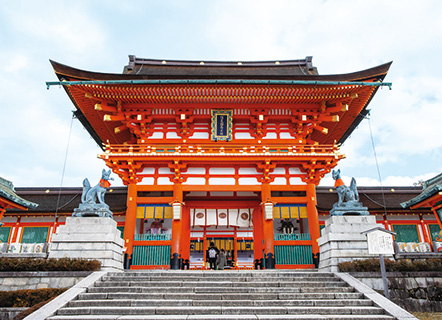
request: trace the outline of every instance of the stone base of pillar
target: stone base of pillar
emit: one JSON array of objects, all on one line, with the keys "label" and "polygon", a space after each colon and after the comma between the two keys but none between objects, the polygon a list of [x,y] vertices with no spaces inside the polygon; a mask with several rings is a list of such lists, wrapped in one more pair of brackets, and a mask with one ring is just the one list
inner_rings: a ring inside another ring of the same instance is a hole
[{"label": "stone base of pillar", "polygon": [[366,235],[361,232],[378,227],[384,227],[380,224],[376,224],[376,216],[331,216],[325,223],[325,227],[322,231],[322,236],[318,239],[318,243],[320,250],[320,254],[319,271],[324,272],[338,272],[338,264],[342,262],[350,261],[358,259],[368,259],[376,257],[368,254],[368,247]]},{"label": "stone base of pillar", "polygon": [[67,217],[66,224],[58,228],[57,233],[53,234],[50,248],[48,258],[77,258],[94,259],[99,260],[102,264],[102,270],[109,271],[118,271],[123,270],[123,249],[124,241],[121,237],[121,233],[117,228],[117,224],[112,218],[106,217]]}]

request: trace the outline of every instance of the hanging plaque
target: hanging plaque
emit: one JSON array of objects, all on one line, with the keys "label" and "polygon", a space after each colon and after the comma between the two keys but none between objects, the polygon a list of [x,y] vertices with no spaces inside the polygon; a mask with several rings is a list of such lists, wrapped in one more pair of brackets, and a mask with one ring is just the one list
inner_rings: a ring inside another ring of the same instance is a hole
[{"label": "hanging plaque", "polygon": [[211,141],[230,141],[232,138],[232,118],[233,110],[223,110],[211,109]]}]

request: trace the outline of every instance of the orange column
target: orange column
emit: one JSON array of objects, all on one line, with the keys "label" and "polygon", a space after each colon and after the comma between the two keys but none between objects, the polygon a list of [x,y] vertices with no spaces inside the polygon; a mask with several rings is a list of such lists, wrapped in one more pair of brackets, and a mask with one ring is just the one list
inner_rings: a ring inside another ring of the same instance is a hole
[{"label": "orange column", "polygon": [[260,263],[262,266],[263,258],[264,260],[263,253],[263,219],[262,206],[255,208],[253,212],[253,226],[254,248],[254,257],[255,263]]},{"label": "orange column", "polygon": [[135,231],[136,224],[137,202],[137,187],[136,183],[131,183],[128,185],[127,206],[124,230],[124,238],[126,250],[125,261],[125,268],[129,268],[131,260],[133,251],[133,243]]},{"label": "orange column", "polygon": [[190,263],[190,234],[191,230],[190,219],[190,210],[187,208],[183,206],[182,221],[181,247],[181,257],[183,261],[183,263],[187,264]]},{"label": "orange column", "polygon": [[[180,269],[180,265],[181,245],[180,245],[182,233],[183,212],[181,217],[182,218],[178,220],[172,219],[172,227],[171,250],[171,255],[170,268],[174,270]],[[183,201],[182,182],[174,182],[173,194],[174,200]]]},{"label": "orange column", "polygon": [[315,185],[312,183],[307,183],[306,198],[307,196],[307,212],[308,216],[309,230],[312,242],[312,249],[313,261],[317,269],[319,262],[319,251],[318,240],[320,236],[319,220],[316,206],[317,202]]},{"label": "orange column", "polygon": [[[275,264],[274,243],[274,232],[273,219],[265,219],[265,214],[263,214],[263,235],[265,255],[265,269],[275,269]],[[262,182],[261,197],[263,203],[271,198],[270,186],[268,182]]]}]

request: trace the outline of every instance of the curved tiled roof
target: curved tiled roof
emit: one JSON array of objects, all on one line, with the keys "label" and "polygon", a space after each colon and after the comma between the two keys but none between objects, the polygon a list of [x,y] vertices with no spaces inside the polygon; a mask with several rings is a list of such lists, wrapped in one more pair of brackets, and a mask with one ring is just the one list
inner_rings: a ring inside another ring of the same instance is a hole
[{"label": "curved tiled roof", "polygon": [[[95,110],[94,105],[103,97],[112,104],[118,101],[132,103],[169,104],[194,103],[211,104],[214,99],[220,103],[241,103],[250,99],[259,103],[278,103],[287,97],[301,99],[298,103],[319,103],[325,99],[333,101],[331,97],[356,96],[349,104],[349,110],[343,114],[338,124],[325,121],[318,124],[330,130],[327,136],[317,132],[312,132],[312,139],[321,144],[343,143],[367,114],[367,107],[379,86],[370,86],[352,85],[356,83],[374,84],[382,82],[388,72],[391,62],[372,68],[356,72],[343,74],[319,75],[311,62],[311,56],[304,59],[280,61],[230,62],[216,61],[189,61],[142,59],[131,56],[123,74],[92,72],[78,69],[52,61],[50,61],[59,80],[69,84],[63,86],[76,108],[75,114],[92,137],[102,149],[105,142],[112,144],[124,144],[135,139],[130,130],[120,130],[118,135],[114,134],[116,128],[124,127],[122,121],[103,122],[104,111]],[[205,89],[205,94],[201,96],[198,90],[203,85]],[[149,81],[149,83],[131,83],[136,80]],[[273,94],[273,89],[281,93]],[[220,89],[223,93],[218,97]],[[266,93],[261,95],[261,91]]]},{"label": "curved tiled roof", "polygon": [[37,208],[38,204],[24,199],[16,194],[12,182],[3,178],[0,177],[0,206],[1,204],[1,198],[2,198],[9,201],[7,202],[11,202],[16,205],[14,206],[18,208],[27,209],[25,208],[33,209]]},{"label": "curved tiled roof", "polygon": [[437,194],[442,191],[442,174],[440,174],[424,182],[423,187],[423,191],[417,196],[409,200],[402,203],[401,204],[402,208],[407,208],[415,205]]}]

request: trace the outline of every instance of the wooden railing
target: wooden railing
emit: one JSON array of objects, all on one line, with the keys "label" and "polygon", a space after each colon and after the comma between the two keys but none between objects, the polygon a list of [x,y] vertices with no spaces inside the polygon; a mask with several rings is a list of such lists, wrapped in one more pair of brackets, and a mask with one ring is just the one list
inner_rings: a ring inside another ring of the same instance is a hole
[{"label": "wooden railing", "polygon": [[159,145],[155,144],[151,145],[144,144],[142,145],[106,145],[105,153],[101,156],[108,154],[113,155],[124,155],[143,156],[152,155],[185,154],[212,155],[228,154],[247,155],[267,154],[294,155],[312,154],[321,155],[325,155],[336,154],[339,149],[339,145],[325,145],[283,144],[271,144],[266,146],[265,144],[253,146],[244,146],[244,144],[237,144],[230,143],[221,145],[217,144],[198,144],[192,145],[188,144],[176,145]]},{"label": "wooden railing", "polygon": [[147,246],[133,246],[132,262],[132,266],[170,266],[171,245],[149,245]]},{"label": "wooden railing", "polygon": [[295,233],[291,234],[275,234],[274,238],[275,242],[275,264],[283,267],[294,266],[302,266],[306,267],[313,266],[312,252],[311,245],[311,238],[309,233]]},{"label": "wooden railing", "polygon": [[170,265],[171,249],[171,234],[136,234],[134,237],[134,242],[132,258],[132,264],[131,269],[148,268],[155,268],[159,267],[166,268]]}]

